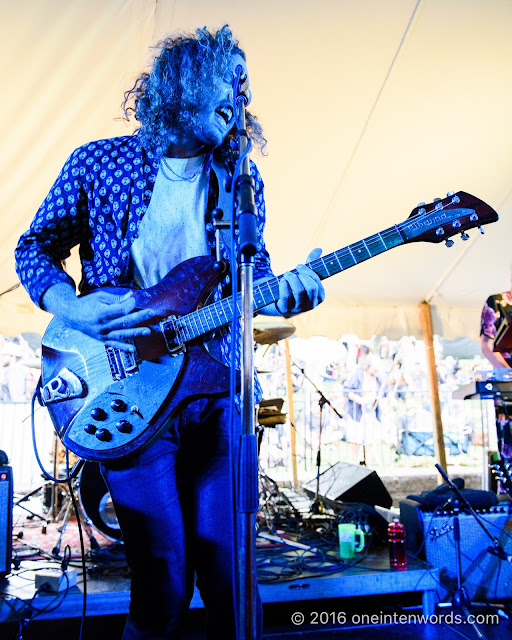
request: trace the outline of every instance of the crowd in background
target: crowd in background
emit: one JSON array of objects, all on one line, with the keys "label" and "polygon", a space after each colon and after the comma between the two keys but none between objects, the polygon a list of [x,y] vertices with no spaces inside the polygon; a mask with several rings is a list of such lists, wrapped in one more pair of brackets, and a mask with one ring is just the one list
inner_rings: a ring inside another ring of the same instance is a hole
[{"label": "crowd in background", "polygon": [[25,403],[30,401],[34,391],[40,374],[41,359],[40,339],[30,334],[25,337],[21,335],[14,337],[0,336],[0,403]]},{"label": "crowd in background", "polygon": [[[400,455],[433,455],[433,423],[424,342],[411,336],[394,341],[379,336],[365,342],[350,334],[339,341],[317,338],[304,339],[293,338],[289,341],[291,357],[290,367],[293,383],[293,400],[299,456],[313,456],[320,442],[323,448],[342,442],[352,446],[355,461],[369,453],[376,463],[392,462]],[[435,342],[438,382],[446,450],[455,455],[468,452],[470,444],[481,444],[481,407],[451,397],[454,390],[474,380],[475,372],[489,369],[490,365],[478,352],[478,342],[467,357],[444,355],[443,341],[436,336]],[[259,346],[256,358],[265,398],[279,397],[287,399],[286,358],[281,343],[268,346]],[[267,440],[277,446],[271,446],[271,456],[285,463],[289,456],[289,437],[284,426],[278,426],[279,434],[267,434]]]},{"label": "crowd in background", "polygon": [[[317,337],[306,339],[292,337],[289,341],[291,357],[290,368],[293,384],[294,424],[302,457],[312,456],[320,444],[327,446],[341,442],[353,446],[355,458],[377,447],[390,449],[394,455],[430,455],[432,448],[433,420],[430,403],[424,343],[410,336],[394,341],[381,336],[365,342],[350,334],[337,341]],[[466,453],[469,445],[481,443],[480,416],[475,416],[474,406],[451,398],[455,389],[472,381],[476,371],[489,369],[490,365],[475,349],[468,357],[444,356],[442,339],[436,336],[434,343],[445,441],[451,454]],[[40,338],[32,334],[13,337],[0,336],[0,403],[26,403],[30,401],[40,374],[41,359]],[[256,352],[255,361],[260,374],[265,399],[284,399],[283,413],[289,413],[287,406],[288,398],[286,359],[282,341],[271,345],[260,345]],[[266,441],[273,442],[272,457],[279,462],[289,463],[289,424],[278,424]]]}]

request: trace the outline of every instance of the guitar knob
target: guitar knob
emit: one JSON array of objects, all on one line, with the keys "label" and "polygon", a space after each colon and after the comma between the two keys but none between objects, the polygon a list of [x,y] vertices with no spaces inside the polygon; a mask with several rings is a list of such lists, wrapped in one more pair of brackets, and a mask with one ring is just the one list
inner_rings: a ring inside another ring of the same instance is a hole
[{"label": "guitar knob", "polygon": [[448,237],[445,241],[445,245],[448,247],[452,247],[454,243],[454,241],[449,238]]},{"label": "guitar knob", "polygon": [[458,220],[454,220],[452,224],[452,227],[455,228],[460,228],[461,226],[461,222]]},{"label": "guitar knob", "polygon": [[463,241],[467,241],[469,239],[469,235],[465,232],[462,232],[461,234],[461,238]]},{"label": "guitar knob", "polygon": [[132,427],[131,423],[126,420],[121,420],[116,423],[116,427],[120,433],[129,433],[132,431]]},{"label": "guitar knob", "polygon": [[469,218],[471,222],[474,222],[478,220],[478,214],[474,213],[470,215],[470,218]]},{"label": "guitar knob", "polygon": [[111,440],[112,437],[110,433],[107,429],[101,428],[96,431],[96,436],[98,440],[107,442]]},{"label": "guitar knob", "polygon": [[126,411],[127,407],[127,404],[122,400],[118,398],[112,401],[110,406],[114,411],[118,412],[122,412]]},{"label": "guitar knob", "polygon": [[440,228],[436,229],[436,234],[437,236],[441,236],[445,233],[443,228],[442,227],[438,227]]},{"label": "guitar knob", "polygon": [[102,421],[106,420],[107,416],[106,412],[101,408],[97,407],[91,410],[90,414],[93,419],[98,421]]},{"label": "guitar knob", "polygon": [[84,427],[84,431],[89,434],[95,434],[97,429],[96,426],[90,423]]}]

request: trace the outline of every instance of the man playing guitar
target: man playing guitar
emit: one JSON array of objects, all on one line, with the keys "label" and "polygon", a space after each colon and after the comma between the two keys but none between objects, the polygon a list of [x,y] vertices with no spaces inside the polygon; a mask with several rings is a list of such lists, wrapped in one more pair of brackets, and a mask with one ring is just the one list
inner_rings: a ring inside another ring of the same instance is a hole
[{"label": "man playing guitar", "polygon": [[[212,214],[221,186],[215,178],[212,163],[233,166],[229,142],[233,136],[232,77],[239,64],[247,77],[246,57],[226,25],[214,34],[202,28],[191,35],[177,34],[160,42],[150,71],[141,75],[125,95],[124,110],[127,117],[133,112],[140,125],[134,135],[96,141],[74,150],[16,249],[17,273],[35,304],[54,315],[64,325],[115,349],[134,354],[134,341],[152,333],[148,325],[156,311],[136,304],[135,290],[155,286],[175,266],[193,257],[214,253]],[[178,637],[193,592],[194,574],[206,608],[208,637],[235,638],[232,580],[232,489],[229,479],[229,398],[201,398],[192,401],[169,424],[163,435],[146,450],[102,465],[102,472],[114,502],[132,578],[131,605],[123,639],[168,639]],[[261,311],[270,315],[290,315],[312,309],[324,299],[324,289],[317,274],[302,264],[293,272],[288,272],[279,280],[279,299]],[[255,164],[250,165],[255,184],[259,249],[255,259],[255,280],[272,276],[269,257],[262,237],[265,219],[263,184]],[[96,293],[77,296],[74,282],[61,266],[75,245],[79,245],[82,270],[79,294]],[[258,121],[248,113],[248,131],[253,141],[261,146],[265,143]],[[307,260],[320,256],[316,249]],[[227,278],[220,288],[225,289],[230,285]],[[124,287],[119,295],[111,288]]]}]

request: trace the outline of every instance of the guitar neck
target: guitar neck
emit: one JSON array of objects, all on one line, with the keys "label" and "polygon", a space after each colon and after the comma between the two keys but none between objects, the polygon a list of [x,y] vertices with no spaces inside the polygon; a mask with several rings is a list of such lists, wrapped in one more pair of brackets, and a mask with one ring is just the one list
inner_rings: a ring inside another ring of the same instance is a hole
[{"label": "guitar neck", "polygon": [[[393,226],[385,230],[312,261],[306,265],[318,275],[321,280],[326,279],[403,243],[403,239],[397,227]],[[277,276],[254,286],[254,306],[255,312],[274,302],[279,299],[279,282],[282,276]]]},{"label": "guitar neck", "polygon": [[[322,280],[336,274],[404,243],[404,239],[397,226],[394,226],[315,260],[307,264]],[[177,323],[185,342],[216,330],[232,321],[234,309],[232,296],[201,308],[180,318]],[[261,309],[279,300],[279,282],[282,276],[277,276],[256,284],[253,289],[255,313]],[[237,317],[241,317],[241,296],[237,295],[236,311]]]}]

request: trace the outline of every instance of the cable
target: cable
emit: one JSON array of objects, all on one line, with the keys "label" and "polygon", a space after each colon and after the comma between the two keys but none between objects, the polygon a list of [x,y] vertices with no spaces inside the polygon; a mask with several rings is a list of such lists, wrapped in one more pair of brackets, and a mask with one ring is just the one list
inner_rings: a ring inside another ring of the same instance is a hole
[{"label": "cable", "polygon": [[[62,479],[54,478],[51,474],[47,472],[42,463],[39,456],[36,439],[35,424],[35,402],[37,398],[40,402],[40,391],[42,384],[42,378],[40,377],[31,400],[31,425],[33,448],[37,463],[45,477],[56,483],[68,483],[73,479],[74,479],[80,470],[84,461],[81,459],[75,464],[70,475],[69,473],[69,469],[67,469],[68,477]],[[68,455],[66,447],[66,456]]]},{"label": "cable", "polygon": [[[74,511],[76,518],[79,536],[80,544],[81,559],[83,582],[83,587],[82,610],[79,635],[79,640],[81,640],[86,616],[87,592],[87,577],[85,559],[85,549],[84,540],[79,508],[76,500],[71,481],[69,478],[68,484],[68,488]],[[74,475],[69,473],[69,459],[68,450],[66,447],[66,475],[70,478]],[[64,552],[63,565],[66,557],[66,551],[69,550],[69,560],[71,557],[71,549],[67,545]]]},{"label": "cable", "polygon": [[[0,597],[14,613],[20,615],[17,640],[22,640],[24,630],[30,622],[41,614],[56,610],[63,602],[69,591],[69,578],[65,572],[66,582],[66,588],[62,593],[55,596],[56,600],[41,608],[34,606],[34,600],[39,594],[48,590],[48,587],[46,583],[42,585],[36,590],[31,599],[27,602],[17,596],[0,591]],[[19,610],[9,602],[9,599],[13,599],[18,602],[22,603],[22,608]]]}]

